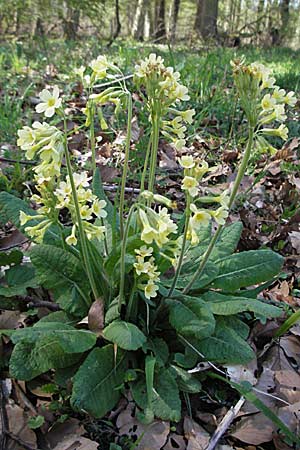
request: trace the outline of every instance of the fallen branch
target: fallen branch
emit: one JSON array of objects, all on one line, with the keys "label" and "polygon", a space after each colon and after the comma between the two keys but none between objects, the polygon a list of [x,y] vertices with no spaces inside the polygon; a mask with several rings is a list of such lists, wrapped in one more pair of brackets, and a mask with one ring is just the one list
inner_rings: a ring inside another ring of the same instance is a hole
[{"label": "fallen branch", "polygon": [[233,421],[237,416],[245,401],[245,397],[241,397],[238,402],[234,406],[230,408],[218,426],[209,442],[208,446],[204,449],[207,450],[214,450],[216,447],[219,441],[225,432],[226,432]]}]

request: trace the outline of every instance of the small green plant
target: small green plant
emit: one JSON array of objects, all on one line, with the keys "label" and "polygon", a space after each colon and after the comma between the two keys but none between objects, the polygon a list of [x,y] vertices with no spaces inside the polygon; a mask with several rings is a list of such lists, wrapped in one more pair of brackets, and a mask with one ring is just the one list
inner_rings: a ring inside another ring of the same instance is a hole
[{"label": "small green plant", "polygon": [[[100,56],[89,65],[76,70],[89,96],[85,112],[92,153],[92,174],[80,171],[68,148],[67,119],[58,89],[42,90],[36,110],[49,118],[56,116],[65,124],[63,130],[51,124],[37,122],[20,130],[18,144],[29,159],[35,159],[36,192],[31,199],[38,207],[36,212],[24,202],[7,193],[0,194],[0,204],[4,220],[10,220],[35,242],[29,253],[31,263],[23,266],[17,254],[17,263],[5,272],[7,287],[2,287],[0,294],[7,298],[24,293],[24,289],[38,285],[50,290],[61,309],[39,320],[34,326],[12,332],[11,339],[15,345],[10,361],[10,374],[18,379],[29,380],[53,368],[60,378],[72,378],[71,404],[74,409],[87,412],[96,417],[102,417],[115,406],[124,390],[129,388],[139,409],[138,418],[149,424],[155,417],[178,422],[181,417],[181,392],[186,395],[201,392],[201,380],[188,371],[200,361],[208,360],[216,363],[245,364],[255,356],[247,341],[249,330],[244,313],[249,312],[256,318],[278,317],[282,310],[257,299],[258,289],[251,286],[271,280],[280,272],[283,258],[269,249],[235,253],[242,229],[241,223],[225,224],[232,207],[254,146],[266,142],[269,134],[287,139],[287,129],[284,125],[286,104],[294,106],[294,96],[275,86],[275,80],[264,66],[236,61],[232,63],[236,89],[248,123],[248,140],[232,189],[214,197],[201,197],[198,190],[201,179],[212,169],[206,162],[185,154],[178,160],[183,171],[182,189],[186,198],[185,211],[176,223],[171,212],[176,205],[168,198],[155,192],[155,180],[159,136],[164,135],[180,151],[186,140],[186,124],[193,121],[194,110],[180,110],[183,102],[189,99],[187,88],[180,83],[180,74],[164,64],[162,58],[152,54],[136,67],[134,78],[149,118],[150,136],[141,179],[140,194],[124,217],[124,201],[130,151],[132,100],[121,71],[104,56]],[[127,110],[127,135],[119,204],[112,205],[105,194],[96,164],[94,122],[99,117],[102,127],[106,127],[101,108],[108,102]],[[107,77],[111,85],[94,94],[94,84]],[[19,279],[24,268],[29,272],[23,276],[23,282],[13,286],[13,279]],[[88,315],[88,329],[79,324]],[[270,125],[277,121],[282,123],[277,129]],[[212,222],[217,225],[217,231],[212,233]],[[64,157],[67,173],[61,168]]]}]

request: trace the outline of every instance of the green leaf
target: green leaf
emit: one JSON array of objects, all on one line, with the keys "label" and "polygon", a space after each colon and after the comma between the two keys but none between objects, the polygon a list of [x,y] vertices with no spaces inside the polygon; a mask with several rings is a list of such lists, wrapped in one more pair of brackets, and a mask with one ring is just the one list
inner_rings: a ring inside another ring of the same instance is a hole
[{"label": "green leaf", "polygon": [[122,349],[131,351],[136,350],[141,347],[146,341],[146,336],[141,332],[137,326],[131,323],[123,321],[118,320],[109,324],[103,331],[103,335],[107,340],[112,342],[118,345]]},{"label": "green leaf", "polygon": [[156,337],[152,338],[148,337],[147,341],[143,346],[143,350],[146,354],[149,349],[152,353],[153,353],[156,359],[156,364],[161,367],[162,367],[167,363],[169,356],[169,351],[167,343],[161,338]]},{"label": "green leaf", "polygon": [[41,427],[44,423],[45,422],[45,418],[43,416],[39,415],[29,418],[28,422],[27,423],[29,428],[32,429],[37,429]]},{"label": "green leaf", "polygon": [[[181,419],[181,404],[178,387],[174,377],[170,370],[166,369],[161,369],[155,376],[152,397],[151,408],[154,412],[155,416],[163,420],[169,420],[177,422]],[[145,410],[147,407],[147,395],[145,383],[145,379],[141,379],[132,385],[132,393],[135,401],[139,407]]]},{"label": "green leaf", "polygon": [[102,417],[116,405],[120,397],[120,386],[123,382],[126,369],[126,359],[125,354],[118,351],[117,355],[115,360],[114,350],[111,344],[101,348],[95,348],[88,356],[74,377],[74,381],[71,402],[74,409],[81,411],[86,411],[97,418]]},{"label": "green leaf", "polygon": [[[34,216],[38,214],[37,211],[33,210],[25,201],[13,195],[6,192],[0,192],[0,213],[1,223],[6,223],[9,221],[13,223],[22,233],[26,235],[25,227],[34,226],[38,224],[42,219],[40,220],[35,219]],[[61,241],[58,228],[57,226],[52,225],[46,232],[44,240],[49,240],[54,245],[61,245]],[[25,226],[20,226],[20,212],[22,211],[29,215],[33,216],[33,219],[27,222]]]},{"label": "green leaf", "polygon": [[208,302],[212,312],[216,315],[220,315],[225,316],[237,314],[241,312],[250,311],[262,316],[267,317],[279,317],[282,313],[281,309],[271,305],[269,305],[261,301],[250,298],[245,298],[241,296],[225,295],[217,292],[209,291],[201,296],[204,300]]},{"label": "green leaf", "polygon": [[219,269],[219,274],[212,284],[212,287],[222,289],[230,292],[234,292],[243,287],[249,286],[269,280],[278,274],[283,264],[283,259],[281,256],[270,250],[254,250],[252,251],[242,252],[230,256],[218,261],[217,266]]},{"label": "green leaf", "polygon": [[193,375],[189,373],[185,370],[177,366],[173,365],[171,365],[171,369],[176,377],[178,386],[181,391],[193,394],[196,393],[200,392],[202,390],[202,386],[199,380],[196,379]]},{"label": "green leaf", "polygon": [[[217,276],[219,271],[217,266],[213,263],[208,261],[200,277],[193,283],[192,290],[193,291],[200,289],[212,282]],[[176,289],[184,289],[188,284],[191,280],[194,274],[198,267],[198,265],[193,265],[191,268],[191,264],[188,270],[187,270],[179,276],[176,285]],[[163,279],[161,280],[164,285],[170,287],[172,284],[172,278],[168,279]]]},{"label": "green leaf", "polygon": [[177,332],[185,337],[205,337],[209,336],[213,333],[215,325],[215,321],[208,305],[202,300],[198,298],[183,295],[179,297],[166,300],[170,312],[169,317],[170,324],[174,327]]},{"label": "green leaf", "polygon": [[60,248],[44,244],[33,247],[30,253],[31,260],[35,268],[41,284],[46,288],[52,291],[55,299],[65,311],[72,315],[79,317],[83,317],[87,314],[91,301],[89,296],[90,286],[83,267],[80,261],[72,254]]},{"label": "green leaf", "polygon": [[0,251],[0,266],[13,265],[11,264],[19,265],[22,261],[23,257],[23,253],[21,251],[14,249],[9,252]]},{"label": "green leaf", "polygon": [[35,271],[31,264],[26,264],[24,265],[19,265],[13,266],[5,272],[4,283],[0,285],[0,295],[6,297],[23,296],[27,295],[27,288],[29,287],[33,288],[37,287],[37,280],[35,276]]},{"label": "green leaf", "polygon": [[220,363],[241,364],[245,364],[254,358],[255,354],[249,345],[245,342],[249,329],[243,322],[234,317],[227,316],[225,317],[220,316],[216,318],[216,326],[214,334],[208,338],[198,340],[194,339],[190,341],[192,344],[207,360]]},{"label": "green leaf", "polygon": [[80,360],[81,354],[94,346],[96,342],[96,335],[88,331],[82,330],[78,330],[68,325],[58,322],[38,322],[35,326],[19,330],[13,332],[11,339],[15,346],[10,361],[10,373],[17,378],[24,380],[29,380],[51,369],[62,368],[70,366]]},{"label": "green leaf", "polygon": [[93,188],[93,192],[97,197],[97,198],[101,200],[105,200],[107,204],[105,208],[107,212],[107,218],[105,218],[105,222],[107,221],[111,225],[113,225],[115,214],[114,207],[108,198],[103,188],[103,186],[101,178],[100,170],[98,167],[94,174],[92,188]]},{"label": "green leaf", "polygon": [[17,343],[21,341],[25,341],[35,343],[44,338],[51,338],[52,342],[54,341],[67,353],[76,353],[85,352],[95,345],[97,337],[96,334],[86,330],[75,329],[74,327],[60,322],[37,322],[34,326],[18,330],[16,330],[12,336],[13,343]]},{"label": "green leaf", "polygon": [[64,352],[55,337],[50,338],[46,335],[34,344],[28,341],[21,341],[15,345],[10,359],[9,366],[11,376],[23,380],[28,381],[45,372],[51,369],[57,369],[71,366],[77,362],[82,358],[82,354],[74,353],[73,354]]},{"label": "green leaf", "polygon": [[216,244],[210,256],[210,260],[215,261],[225,257],[232,254],[235,250],[238,244],[240,239],[243,226],[242,222],[235,222],[224,228],[219,239]]}]

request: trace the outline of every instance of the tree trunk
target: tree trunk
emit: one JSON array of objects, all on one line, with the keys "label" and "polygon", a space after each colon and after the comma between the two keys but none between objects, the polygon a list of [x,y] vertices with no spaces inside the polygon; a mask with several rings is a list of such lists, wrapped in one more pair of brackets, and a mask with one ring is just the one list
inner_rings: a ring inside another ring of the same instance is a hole
[{"label": "tree trunk", "polygon": [[166,36],[165,17],[165,0],[156,0],[155,3],[155,27],[154,36],[155,40],[157,40],[161,42]]},{"label": "tree trunk", "polygon": [[69,40],[76,40],[79,26],[80,18],[80,10],[69,7],[68,6],[67,14],[67,18],[63,20],[64,34],[66,39]]},{"label": "tree trunk", "polygon": [[289,12],[290,0],[281,0],[280,9],[281,22],[280,37],[280,41],[282,42],[287,33],[290,15]]},{"label": "tree trunk", "polygon": [[197,31],[201,34],[203,38],[216,38],[218,34],[217,29],[218,7],[218,0],[198,0],[196,20],[195,24]]},{"label": "tree trunk", "polygon": [[173,0],[172,16],[171,35],[171,40],[174,41],[176,36],[176,32],[177,22],[179,12],[180,4],[180,0]]},{"label": "tree trunk", "polygon": [[144,37],[145,18],[146,14],[146,0],[138,0],[138,2],[134,21],[133,28],[133,36],[136,40],[143,41]]},{"label": "tree trunk", "polygon": [[[111,46],[111,45],[118,36],[120,34],[121,28],[120,13],[119,4],[119,0],[115,0],[115,31],[111,34],[111,38],[107,45],[108,47]],[[113,26],[112,29],[113,31]]]}]

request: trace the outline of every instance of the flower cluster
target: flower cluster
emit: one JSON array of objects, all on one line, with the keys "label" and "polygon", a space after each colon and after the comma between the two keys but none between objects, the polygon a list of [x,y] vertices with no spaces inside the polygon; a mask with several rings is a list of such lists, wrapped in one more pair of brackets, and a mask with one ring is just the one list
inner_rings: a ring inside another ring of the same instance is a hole
[{"label": "flower cluster", "polygon": [[200,161],[194,160],[193,156],[189,155],[185,155],[187,156],[183,156],[179,159],[179,163],[184,170],[184,177],[182,183],[182,189],[188,193],[190,197],[195,198],[199,193],[199,182],[206,173],[212,170],[208,165],[206,161]]},{"label": "flower cluster", "polygon": [[34,122],[32,127],[26,126],[19,130],[18,131],[18,136],[17,145],[21,147],[21,149],[26,151],[25,155],[28,160],[31,160],[38,155],[42,163],[39,164],[33,169],[36,175],[36,180],[38,184],[49,181],[55,177],[59,177],[60,173],[61,163],[64,150],[63,139],[63,133],[57,128],[46,123]]},{"label": "flower cluster", "polygon": [[[114,72],[118,71],[117,67],[108,61],[107,57],[104,55],[99,55],[96,59],[92,60],[89,65],[89,68],[82,66],[73,70],[74,74],[80,78],[83,84],[87,87],[92,87],[95,82],[103,79],[108,76],[108,70],[110,69]],[[86,72],[89,71],[89,73]]]},{"label": "flower cluster", "polygon": [[[106,202],[97,198],[89,188],[89,179],[86,172],[79,173],[74,173],[73,175],[76,192],[79,205],[80,216],[82,220],[83,227],[89,240],[95,238],[99,240],[104,239],[105,227],[101,225],[98,225],[88,222],[92,219],[99,218],[105,218],[108,214],[105,210]],[[67,208],[71,214],[73,225],[71,235],[66,238],[66,242],[70,245],[77,245],[76,230],[78,226],[76,216],[76,212],[73,195],[72,194],[72,187],[68,175],[65,181],[60,182],[59,186],[54,193],[57,198],[58,202],[56,206],[58,209]]]},{"label": "flower cluster", "polygon": [[192,123],[193,117],[195,113],[194,109],[183,111],[178,111],[172,106],[183,101],[189,101],[188,88],[180,83],[180,76],[179,72],[174,72],[173,67],[165,67],[164,60],[159,56],[153,53],[148,57],[135,67],[135,72],[134,77],[136,84],[141,85],[145,87],[148,100],[148,108],[150,112],[150,119],[152,122],[154,116],[158,112],[154,109],[159,109],[159,114],[162,118],[170,115],[174,116],[169,120],[162,120],[162,134],[174,142],[176,149],[181,149],[185,144],[185,135],[186,127],[183,123]]},{"label": "flower cluster", "polygon": [[134,264],[135,272],[138,277],[138,283],[137,287],[145,292],[143,293],[147,299],[157,296],[157,291],[159,288],[157,284],[154,284],[159,280],[160,272],[157,271],[157,267],[155,264],[155,260],[152,255],[153,251],[152,247],[143,246],[140,248],[135,250],[136,256],[136,261]]},{"label": "flower cluster", "polygon": [[[232,61],[235,83],[239,92],[241,103],[251,126],[257,127],[257,142],[258,146],[264,146],[271,150],[273,149],[262,136],[277,136],[284,140],[288,139],[288,130],[284,123],[287,117],[286,112],[286,106],[294,107],[297,101],[293,91],[287,92],[276,85],[276,80],[272,75],[271,70],[267,68],[262,64],[256,62],[246,66],[243,61]],[[276,128],[264,128],[265,125],[274,123],[281,122],[280,126]]]},{"label": "flower cluster", "polygon": [[158,212],[148,207],[144,207],[139,209],[138,213],[140,221],[142,227],[141,238],[146,244],[156,243],[158,247],[161,247],[169,241],[171,234],[176,233],[177,229],[177,225],[173,222],[166,207],[160,208]]}]

